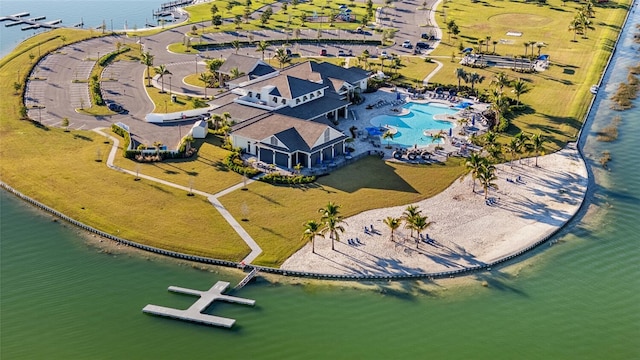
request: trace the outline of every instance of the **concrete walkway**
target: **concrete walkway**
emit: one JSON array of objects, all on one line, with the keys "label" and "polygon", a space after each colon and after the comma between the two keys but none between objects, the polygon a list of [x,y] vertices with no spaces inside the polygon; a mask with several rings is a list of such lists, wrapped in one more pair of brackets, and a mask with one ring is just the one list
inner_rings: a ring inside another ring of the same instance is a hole
[{"label": "concrete walkway", "polygon": [[[245,186],[245,183],[240,183],[214,194],[210,194],[205,192],[193,189],[160,179],[118,167],[114,163],[115,157],[117,153],[119,143],[118,139],[102,131],[105,128],[95,128],[93,131],[112,140],[113,144],[107,160],[107,167],[117,171],[129,174],[147,180],[151,181],[206,197],[209,201],[249,247],[252,251],[241,261],[246,264],[250,264],[262,253],[262,249],[221,203],[218,198]],[[246,184],[252,183],[256,179],[247,179]]]}]

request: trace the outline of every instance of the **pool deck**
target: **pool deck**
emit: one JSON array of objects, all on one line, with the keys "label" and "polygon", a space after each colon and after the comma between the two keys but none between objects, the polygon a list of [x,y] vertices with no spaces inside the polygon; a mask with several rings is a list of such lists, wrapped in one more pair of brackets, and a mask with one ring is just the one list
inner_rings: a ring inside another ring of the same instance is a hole
[{"label": "pool deck", "polygon": [[[354,142],[355,154],[375,150],[384,152],[384,160],[402,161],[411,163],[420,162],[420,158],[415,160],[401,159],[394,159],[393,152],[399,148],[407,148],[392,142],[390,150],[384,146],[381,136],[369,136],[364,129],[371,126],[370,120],[375,117],[381,115],[399,116],[409,112],[401,107],[405,104],[391,105],[397,98],[397,92],[392,88],[382,88],[375,92],[363,94],[365,100],[362,104],[349,106],[350,114],[349,119],[341,121],[337,128],[346,134],[350,134],[349,129],[354,125],[358,130],[358,135]],[[454,126],[454,135],[450,138],[447,133],[442,144],[417,145],[417,149],[442,155],[442,160],[446,159],[446,154],[459,153],[460,145],[465,143],[470,134],[460,131],[458,121],[465,116],[465,111],[461,108],[458,113],[451,115],[447,114],[433,116],[436,120],[451,121]],[[428,93],[424,99],[411,99],[411,93],[399,88],[402,98],[408,102],[441,104],[448,107],[457,105],[443,98],[430,98]],[[472,103],[470,111],[479,112],[486,110],[489,105],[465,98],[459,101]],[[475,128],[478,133],[486,132],[487,128],[480,122],[476,122]],[[388,105],[367,109],[368,105],[377,104],[381,101],[387,101]],[[443,149],[436,151],[436,145],[440,145]],[[400,109],[399,113],[393,109]]]}]

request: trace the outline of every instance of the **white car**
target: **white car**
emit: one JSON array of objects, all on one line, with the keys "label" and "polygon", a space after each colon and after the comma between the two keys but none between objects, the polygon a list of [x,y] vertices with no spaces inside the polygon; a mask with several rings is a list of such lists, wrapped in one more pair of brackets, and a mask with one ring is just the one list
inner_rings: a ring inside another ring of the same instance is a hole
[{"label": "white car", "polygon": [[379,56],[381,58],[386,58],[388,57],[388,53],[386,51],[382,51]]},{"label": "white car", "polygon": [[405,48],[412,48],[412,45],[410,41],[409,40],[405,40],[402,44],[402,47]]}]

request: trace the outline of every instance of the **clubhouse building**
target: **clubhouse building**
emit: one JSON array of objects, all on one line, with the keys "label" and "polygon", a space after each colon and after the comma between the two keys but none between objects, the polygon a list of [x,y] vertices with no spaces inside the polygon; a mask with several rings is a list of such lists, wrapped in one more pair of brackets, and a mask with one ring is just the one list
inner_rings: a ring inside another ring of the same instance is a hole
[{"label": "clubhouse building", "polygon": [[[354,95],[366,89],[369,73],[359,68],[343,68],[326,62],[318,63],[309,61],[293,65],[281,70],[274,69],[260,59],[239,55],[233,55],[218,69],[218,74],[230,90],[221,94],[211,102],[213,112],[218,114],[229,113],[235,123],[231,130],[231,141],[235,147],[239,147],[263,162],[287,168],[291,168],[298,164],[308,168],[327,162],[345,153],[345,141],[348,137],[334,126],[339,120],[349,118],[349,106]],[[231,74],[235,74],[236,78],[231,78]]]}]

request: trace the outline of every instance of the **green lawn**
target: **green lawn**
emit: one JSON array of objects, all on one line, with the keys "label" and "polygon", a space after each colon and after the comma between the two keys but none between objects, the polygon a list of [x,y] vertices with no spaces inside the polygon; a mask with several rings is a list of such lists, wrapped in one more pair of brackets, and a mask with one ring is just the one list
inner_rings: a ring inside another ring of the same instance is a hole
[{"label": "green lawn", "polygon": [[[524,42],[543,42],[547,45],[541,49],[541,53],[550,55],[551,65],[547,71],[533,74],[521,74],[508,69],[487,68],[483,69],[463,68],[468,71],[475,71],[484,76],[486,81],[476,86],[481,92],[489,89],[491,80],[497,72],[504,71],[511,79],[522,78],[532,90],[521,96],[521,101],[532,109],[528,112],[513,119],[511,134],[521,131],[531,134],[541,132],[548,141],[547,146],[556,151],[567,142],[574,140],[581,126],[592,96],[589,92],[590,85],[597,83],[605,65],[628,7],[628,1],[601,4],[595,6],[594,30],[588,31],[586,39],[579,35],[574,43],[574,33],[568,30],[569,23],[581,5],[580,3],[551,0],[544,7],[532,2],[528,3],[504,1],[499,1],[491,4],[480,2],[476,4],[464,1],[449,1],[438,9],[438,21],[444,23],[443,6],[446,14],[447,21],[453,19],[460,28],[460,33],[456,38],[448,36],[446,27],[443,28],[443,43],[430,55],[444,64],[443,69],[430,80],[434,83],[457,84],[454,73],[460,59],[459,46],[475,48],[478,40],[485,40],[488,35],[492,41],[499,41],[494,50],[500,55],[517,56],[524,55]],[[505,35],[509,31],[522,32],[522,37]],[[450,61],[453,53],[456,57],[456,62]],[[489,51],[493,52],[493,43],[489,44]],[[539,50],[534,47],[536,55]]]},{"label": "green lawn", "polygon": [[305,243],[300,240],[304,222],[311,219],[319,220],[318,209],[332,201],[342,206],[341,210],[344,216],[354,215],[366,210],[412,203],[432,196],[442,191],[465,172],[461,159],[453,158],[445,165],[416,166],[385,162],[376,157],[368,157],[319,179],[317,183],[297,187],[277,186],[260,182],[250,184],[247,191],[235,191],[220,199],[224,206],[237,218],[248,218],[242,225],[264,250],[255,263],[268,266],[278,266]]}]

